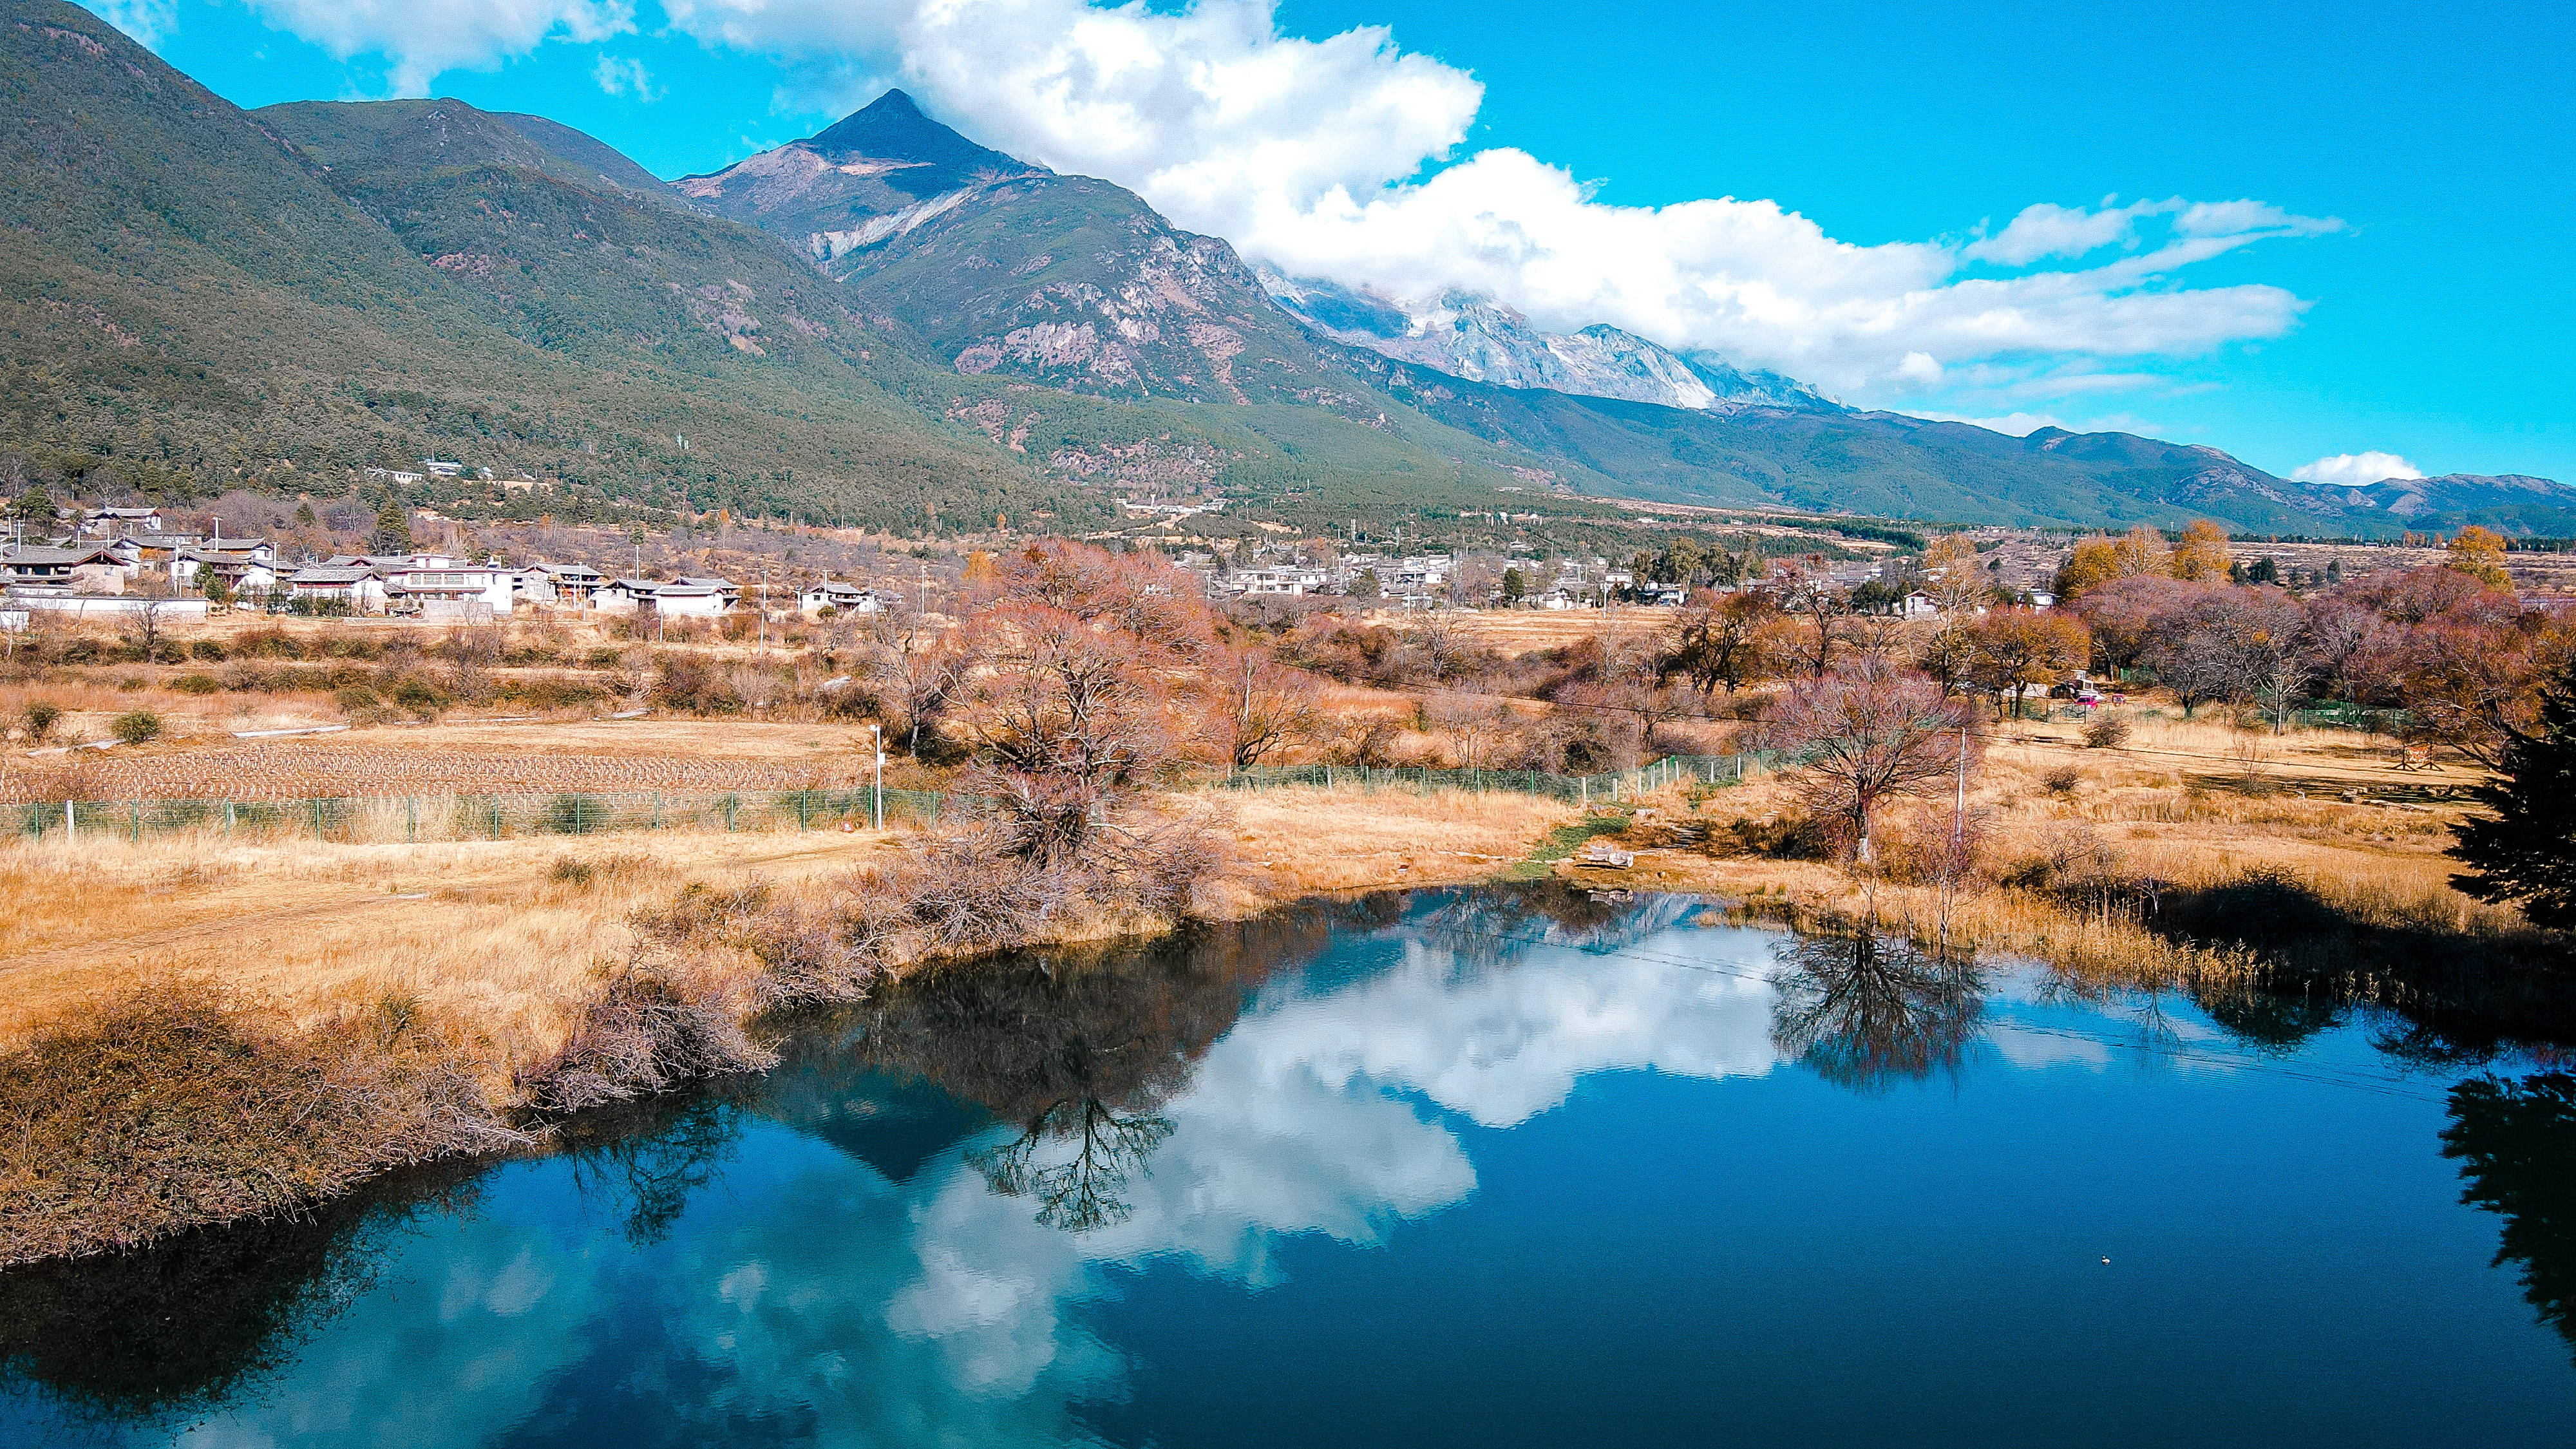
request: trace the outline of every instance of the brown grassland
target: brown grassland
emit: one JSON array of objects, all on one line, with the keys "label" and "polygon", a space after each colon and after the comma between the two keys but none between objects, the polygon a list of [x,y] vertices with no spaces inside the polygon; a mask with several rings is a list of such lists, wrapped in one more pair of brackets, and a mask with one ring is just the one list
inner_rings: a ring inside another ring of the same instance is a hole
[{"label": "brown grassland", "polygon": [[[0,1262],[134,1245],[192,1223],[296,1211],[385,1166],[526,1142],[567,1110],[696,1072],[760,1067],[765,1011],[859,987],[843,967],[875,904],[939,867],[942,839],[920,829],[848,830],[701,830],[404,842],[380,828],[343,840],[198,831],[128,840],[106,831],[0,842],[0,1119],[25,1125],[0,1137]],[[1793,780],[1768,773],[1725,788],[1684,781],[1589,810],[1517,792],[1296,787],[1242,792],[1164,781],[1151,806],[1208,832],[1211,873],[1190,888],[1192,914],[1239,917],[1312,894],[1560,875],[1610,888],[1688,891],[1809,930],[1885,929],[1977,951],[2032,956],[2096,984],[2188,984],[2252,975],[2266,958],[2221,908],[2242,882],[2287,881],[2333,929],[2331,948],[2444,949],[2524,961],[2542,948],[2518,914],[2460,895],[2444,852],[2479,773],[2456,763],[2405,769],[2393,740],[2138,709],[2125,742],[2088,745],[2075,722],[2004,719],[1992,727],[1967,789],[1979,864],[1947,891],[1928,867],[1952,821],[1947,786],[1887,812],[1884,859],[1861,869],[1799,840]],[[191,666],[152,663],[0,687],[0,711],[16,720],[40,694],[71,713],[54,738],[88,739],[118,712],[167,706],[167,739],[105,752],[7,753],[0,799],[790,788],[864,780],[867,727],[824,711],[605,718],[643,689],[554,709],[466,708],[304,740],[237,742],[231,730],[341,721],[330,693],[190,694],[174,684]],[[1450,685],[1385,689],[1306,676],[1294,688],[1317,715],[1286,759],[1350,759],[1353,738],[1405,765],[1459,763],[1460,729],[1440,716]],[[1511,659],[1668,629],[1670,616],[1634,610],[1605,615],[1486,614],[1457,625],[1472,645]],[[1047,941],[1169,927],[1167,916],[1072,909],[1034,929]],[[1737,718],[1665,721],[1657,750],[1730,748]],[[901,971],[952,948],[917,930],[898,951],[869,937],[868,971]],[[1486,696],[1474,702],[1532,730],[1576,706]],[[961,785],[954,766],[895,760],[889,787]],[[753,644],[703,639],[686,646],[728,663],[768,668]],[[1582,864],[1581,846],[1600,837],[1636,853],[1625,870]],[[559,631],[558,652],[627,647],[588,625]]]}]

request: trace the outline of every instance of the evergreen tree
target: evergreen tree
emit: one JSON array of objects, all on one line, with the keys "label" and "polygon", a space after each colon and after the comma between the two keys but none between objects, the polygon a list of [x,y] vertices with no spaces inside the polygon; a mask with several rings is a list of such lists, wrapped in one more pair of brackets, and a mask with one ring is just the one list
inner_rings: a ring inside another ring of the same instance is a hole
[{"label": "evergreen tree", "polygon": [[59,510],[49,490],[40,482],[31,482],[15,503],[16,516],[32,531],[50,532],[56,525]]},{"label": "evergreen tree", "polygon": [[2518,903],[2532,923],[2549,928],[2576,928],[2576,663],[2572,663],[2543,694],[2540,719],[2535,729],[2512,732],[2503,752],[2498,777],[2472,792],[2494,814],[2464,823],[2450,854],[2470,868],[2453,881],[2463,892],[2485,901]]},{"label": "evergreen tree", "polygon": [[414,543],[408,520],[408,511],[398,497],[389,495],[378,514],[370,543],[371,552],[381,555],[405,554],[412,551]]}]

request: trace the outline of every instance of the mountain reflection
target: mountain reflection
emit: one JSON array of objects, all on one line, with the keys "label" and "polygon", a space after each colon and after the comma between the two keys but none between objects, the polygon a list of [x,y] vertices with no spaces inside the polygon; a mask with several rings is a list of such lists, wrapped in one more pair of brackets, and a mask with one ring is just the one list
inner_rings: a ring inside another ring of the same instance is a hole
[{"label": "mountain reflection", "polygon": [[2495,1264],[2519,1260],[2525,1296],[2541,1318],[2576,1346],[2576,1075],[2551,1071],[2514,1080],[2487,1077],[2464,1082],[2451,1093],[2450,1124],[2442,1133],[2444,1155],[2462,1161],[2463,1201],[2500,1214],[2504,1224]]},{"label": "mountain reflection", "polygon": [[1781,1051],[1840,1085],[1868,1091],[1958,1068],[1966,1043],[1974,1036],[1984,1005],[1983,980],[1973,967],[1896,939],[1865,933],[1853,935],[1791,937],[1776,948],[1781,968],[1771,979],[1778,996],[1773,1012],[1773,1037]]}]

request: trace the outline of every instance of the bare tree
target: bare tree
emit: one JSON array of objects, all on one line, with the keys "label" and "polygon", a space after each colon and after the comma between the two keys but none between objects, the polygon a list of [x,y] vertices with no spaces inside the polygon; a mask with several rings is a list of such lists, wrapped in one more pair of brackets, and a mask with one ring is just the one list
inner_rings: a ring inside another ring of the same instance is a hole
[{"label": "bare tree", "polygon": [[1797,787],[1810,806],[1839,820],[1849,832],[1855,859],[1866,866],[1876,860],[1872,831],[1878,809],[1889,800],[1922,794],[1949,777],[1955,766],[1955,735],[1969,725],[1963,706],[1945,698],[1934,683],[1920,674],[1901,671],[1881,660],[1860,658],[1788,692],[1765,723],[1764,742],[1793,756],[1798,773]]},{"label": "bare tree", "polygon": [[1509,719],[1502,706],[1493,700],[1471,692],[1441,695],[1429,703],[1426,710],[1433,727],[1450,738],[1465,768],[1482,769],[1486,748],[1506,729]]},{"label": "bare tree", "polygon": [[1322,716],[1314,700],[1315,678],[1282,667],[1255,651],[1238,654],[1222,677],[1223,691],[1218,722],[1227,741],[1231,766],[1238,770],[1252,768],[1262,759],[1312,734]]},{"label": "bare tree", "polygon": [[1470,653],[1462,628],[1453,616],[1435,612],[1422,616],[1409,632],[1410,639],[1421,657],[1424,672],[1434,681],[1445,684],[1458,677],[1465,671]]},{"label": "bare tree", "polygon": [[894,699],[903,713],[901,724],[908,751],[918,756],[925,732],[946,710],[963,681],[966,660],[953,631],[933,624],[919,608],[908,603],[890,603],[873,615],[866,647],[867,671],[880,696]]}]

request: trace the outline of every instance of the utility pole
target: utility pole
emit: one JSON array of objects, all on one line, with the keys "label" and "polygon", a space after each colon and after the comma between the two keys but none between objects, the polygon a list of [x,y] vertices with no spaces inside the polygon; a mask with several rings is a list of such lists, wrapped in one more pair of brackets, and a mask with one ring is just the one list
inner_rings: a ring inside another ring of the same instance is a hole
[{"label": "utility pole", "polygon": [[872,827],[880,832],[883,828],[883,816],[882,812],[883,796],[882,775],[885,759],[881,726],[875,723],[870,723],[874,769],[872,799]]}]

